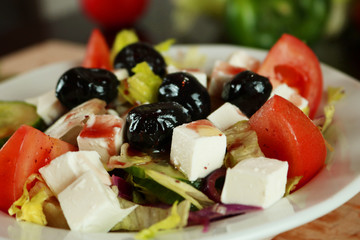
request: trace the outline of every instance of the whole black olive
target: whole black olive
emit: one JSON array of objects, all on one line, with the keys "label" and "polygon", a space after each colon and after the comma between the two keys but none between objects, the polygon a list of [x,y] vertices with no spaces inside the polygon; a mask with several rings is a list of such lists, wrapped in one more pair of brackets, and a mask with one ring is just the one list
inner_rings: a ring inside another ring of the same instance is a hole
[{"label": "whole black olive", "polygon": [[158,101],[164,102],[171,101],[177,102],[186,108],[189,112],[193,121],[206,118],[210,114],[211,108],[211,103],[209,94],[206,89],[192,74],[185,72],[175,72],[165,76],[162,83],[159,88],[158,93]]},{"label": "whole black olive", "polygon": [[114,62],[114,69],[126,68],[130,76],[134,74],[132,70],[137,64],[146,61],[154,73],[162,77],[166,74],[166,64],[164,59],[161,54],[150,45],[142,42],[138,42],[125,46],[116,56]]},{"label": "whole black olive", "polygon": [[107,70],[103,69],[87,68],[79,67],[75,67],[65,72],[59,79],[55,90],[56,96],[63,105],[69,109],[71,109],[80,104],[89,100],[93,98],[98,98],[103,100],[109,103],[117,97],[118,93],[118,88],[119,82],[116,76],[111,72]]},{"label": "whole black olive", "polygon": [[266,102],[270,95],[272,90],[272,86],[268,78],[262,76],[250,71],[243,71],[235,76],[230,82],[226,83],[223,89],[222,94],[222,99],[235,105],[249,118]]},{"label": "whole black olive", "polygon": [[148,153],[154,154],[166,152],[170,150],[173,129],[177,126],[191,121],[190,117],[186,110],[183,106],[175,102],[157,102],[159,103],[146,104],[133,108],[127,115],[125,126],[125,140],[129,143],[132,148]]}]

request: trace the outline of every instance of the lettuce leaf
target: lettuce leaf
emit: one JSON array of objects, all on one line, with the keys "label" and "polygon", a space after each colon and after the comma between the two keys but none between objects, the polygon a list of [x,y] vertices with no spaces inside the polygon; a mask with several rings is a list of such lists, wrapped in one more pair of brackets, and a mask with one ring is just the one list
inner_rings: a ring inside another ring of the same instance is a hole
[{"label": "lettuce leaf", "polygon": [[169,39],[167,40],[162,42],[158,44],[153,48],[159,52],[165,52],[169,50],[171,46],[175,43],[175,39]]},{"label": "lettuce leaf", "polygon": [[158,89],[162,82],[162,79],[158,75],[154,74],[147,62],[143,62],[136,65],[132,70],[135,74],[127,79],[122,81],[119,87],[119,91],[123,98],[129,102],[134,105],[136,104],[138,105],[146,103],[152,103],[157,101],[157,93]]},{"label": "lettuce leaf", "polygon": [[210,206],[214,204],[215,203],[206,196],[206,195],[189,184],[186,183],[174,178],[168,176],[164,174],[150,169],[146,169],[145,171],[146,175],[158,183],[176,193],[193,204],[196,208],[201,209]]},{"label": "lettuce leaf", "polygon": [[179,51],[179,52],[176,57],[177,58],[166,56],[165,55],[165,59],[168,65],[172,65],[179,69],[199,69],[203,67],[206,61],[206,57],[205,55],[200,53],[197,47],[189,47],[187,51],[185,53]]},{"label": "lettuce leaf", "polygon": [[141,165],[147,164],[148,163],[152,161],[152,158],[148,155],[139,151],[136,152],[136,155],[129,155],[129,148],[131,146],[127,143],[121,144],[121,148],[120,155],[116,156],[112,156],[110,159],[107,167],[110,169],[115,168],[128,168],[132,166]]},{"label": "lettuce leaf", "polygon": [[176,201],[172,206],[170,215],[168,216],[164,219],[150,226],[149,228],[141,230],[135,237],[136,239],[145,240],[153,238],[160,231],[170,230],[172,229],[184,227],[183,222],[178,210],[178,204]]},{"label": "lettuce leaf", "polygon": [[[45,184],[42,184],[42,187],[35,190],[33,194],[29,194],[28,185],[33,183],[36,181],[44,182],[44,181],[39,174],[32,174],[26,181],[23,187],[23,193],[21,197],[12,204],[8,211],[10,215],[16,215],[16,219],[19,221],[26,221],[34,223],[41,225],[46,225],[47,223],[46,217],[43,210],[43,204],[49,197],[53,196],[52,192],[47,188]],[[33,186],[36,188],[37,185]]]},{"label": "lettuce leaf", "polygon": [[116,35],[111,51],[111,61],[113,62],[116,56],[122,49],[123,48],[128,45],[139,41],[137,34],[132,30],[124,29],[126,30],[122,30]]},{"label": "lettuce leaf", "polygon": [[296,186],[299,182],[303,176],[296,176],[292,178],[288,178],[287,181],[286,185],[285,192],[284,196],[286,196],[290,194],[290,193],[296,189]]},{"label": "lettuce leaf", "polygon": [[[160,206],[152,206],[138,205],[136,209],[120,222],[113,227],[112,231],[126,230],[129,231],[139,231],[148,228],[157,223],[165,219],[170,215],[172,210],[171,205],[166,207]],[[180,225],[181,227],[186,226],[190,208],[190,202],[185,200],[181,201],[177,207],[177,211],[180,216],[181,220]],[[120,204],[122,208],[127,208],[136,205],[135,203],[126,200],[118,197]]]},{"label": "lettuce leaf", "polygon": [[244,120],[245,121],[240,121],[224,131],[227,139],[227,152],[225,158],[225,166],[231,168],[235,166],[240,161],[248,158],[259,157],[263,157],[264,155],[261,150],[258,144],[258,139],[255,131],[251,129],[250,125],[249,125],[248,121]]}]

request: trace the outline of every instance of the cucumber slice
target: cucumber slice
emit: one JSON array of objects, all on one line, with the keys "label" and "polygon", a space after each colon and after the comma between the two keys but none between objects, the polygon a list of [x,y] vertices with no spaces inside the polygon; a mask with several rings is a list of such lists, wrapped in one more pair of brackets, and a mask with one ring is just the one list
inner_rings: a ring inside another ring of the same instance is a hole
[{"label": "cucumber slice", "polygon": [[37,114],[35,106],[21,101],[0,101],[0,148],[7,140],[21,125],[25,124],[41,130],[45,129],[45,124],[41,117]]},{"label": "cucumber slice", "polygon": [[148,169],[164,173],[169,176],[179,180],[187,181],[187,179],[182,173],[178,171],[171,165],[165,162],[149,162],[149,163],[141,165],[134,165],[128,168],[124,169],[125,170],[130,174],[136,177],[141,178],[146,178],[145,170]]}]

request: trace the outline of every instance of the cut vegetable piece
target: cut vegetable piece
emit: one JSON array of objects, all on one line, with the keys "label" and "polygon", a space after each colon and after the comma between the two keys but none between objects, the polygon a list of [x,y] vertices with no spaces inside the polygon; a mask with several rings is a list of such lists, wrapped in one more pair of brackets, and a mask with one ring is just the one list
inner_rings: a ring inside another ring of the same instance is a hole
[{"label": "cut vegetable piece", "polygon": [[200,191],[188,184],[178,180],[170,177],[162,173],[157,172],[152,170],[145,170],[145,173],[154,180],[160,184],[173,191],[177,193],[185,199],[191,202],[196,208],[201,209],[205,207],[210,206],[214,204],[215,203],[211,200],[204,194]]},{"label": "cut vegetable piece", "polygon": [[258,73],[264,76],[269,77],[273,84],[277,81],[283,82],[287,84],[291,87],[295,87],[303,97],[309,101],[310,112],[308,117],[313,118],[317,110],[322,98],[323,86],[323,79],[319,61],[313,51],[303,42],[295,37],[285,33],[275,44],[270,50],[266,58],[259,68]]},{"label": "cut vegetable piece", "polygon": [[103,35],[99,29],[94,29],[91,34],[88,42],[86,50],[85,57],[83,61],[82,66],[86,68],[100,68],[109,70],[113,69],[110,60],[110,51],[104,36]]},{"label": "cut vegetable piece", "polygon": [[[154,224],[161,221],[171,214],[171,207],[167,208],[152,206],[145,206],[139,205],[136,209],[120,222],[113,227],[112,231],[122,230],[135,231],[139,231],[149,227]],[[190,202],[185,200],[186,201],[181,201],[178,205],[177,210],[181,220],[180,226],[186,226],[190,208]],[[128,208],[137,204],[135,204],[129,201],[119,198],[119,201],[122,208]]]},{"label": "cut vegetable piece", "polygon": [[19,198],[22,194],[22,190],[25,182],[30,175],[38,172],[38,169],[49,163],[53,159],[69,151],[75,151],[77,148],[69,144],[58,139],[52,138],[32,127],[24,125],[17,130],[2,148],[0,151],[0,163],[1,167],[0,172],[1,179],[0,184],[0,210],[1,210],[6,212],[13,202]]},{"label": "cut vegetable piece", "polygon": [[7,140],[20,126],[24,124],[29,125],[41,130],[45,128],[45,124],[41,118],[37,113],[35,106],[21,101],[0,101],[0,148]]},{"label": "cut vegetable piece", "polygon": [[227,152],[225,158],[225,167],[232,168],[239,162],[243,160],[248,158],[263,157],[264,155],[261,150],[258,143],[258,139],[256,133],[250,126],[248,121],[240,121],[231,127],[224,131],[227,141]]},{"label": "cut vegetable piece", "polygon": [[118,52],[120,52],[121,49],[128,45],[139,41],[139,40],[134,30],[123,30],[118,33],[117,34],[114,41],[111,51],[111,61],[113,62]]},{"label": "cut vegetable piece", "polygon": [[123,97],[132,104],[137,104],[152,103],[157,101],[157,92],[160,85],[162,81],[158,75],[154,74],[150,67],[145,61],[136,65],[132,70],[135,74],[126,80],[122,81],[119,90]]},{"label": "cut vegetable piece", "polygon": [[298,177],[303,176],[296,186],[296,189],[300,188],[318,173],[324,165],[326,156],[326,152],[325,141],[320,131],[306,115],[297,107],[287,100],[276,95],[269,100],[250,118],[249,122],[252,129],[257,133],[259,145],[262,151],[266,157],[287,161],[289,164],[288,178]]}]

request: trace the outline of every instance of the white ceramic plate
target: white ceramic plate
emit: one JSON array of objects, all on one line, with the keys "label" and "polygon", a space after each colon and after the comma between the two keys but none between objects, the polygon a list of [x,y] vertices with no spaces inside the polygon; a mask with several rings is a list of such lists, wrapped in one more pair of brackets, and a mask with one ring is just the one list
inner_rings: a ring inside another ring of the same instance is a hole
[{"label": "white ceramic plate", "polygon": [[[203,239],[222,239],[261,239],[268,238],[311,221],[331,211],[344,203],[360,191],[360,141],[360,127],[359,123],[360,117],[360,84],[354,79],[330,67],[322,65],[325,86],[343,87],[346,92],[346,98],[336,104],[336,114],[332,132],[335,137],[333,143],[335,150],[330,156],[330,163],[310,182],[304,187],[298,191],[265,210],[230,218],[212,223],[208,232],[202,232],[202,227],[192,227],[181,230],[159,235],[156,239],[190,240]],[[19,76],[0,84],[0,100],[6,100],[22,99],[36,96],[48,90],[53,89],[59,76],[75,63],[66,62],[50,65],[29,73]],[[35,225],[30,223],[19,223],[4,213],[0,213],[0,237],[7,239],[51,239],[55,240],[66,239],[104,239],[128,240],[133,239],[133,234],[129,233],[86,234]],[[202,45],[197,47],[199,51],[207,57],[206,70],[210,70],[215,60],[220,59],[224,60],[234,51],[239,49],[239,47],[223,45]],[[267,55],[265,51],[243,48],[253,56],[262,59]],[[178,46],[170,52],[175,55],[180,51],[185,51],[190,46]]]}]

